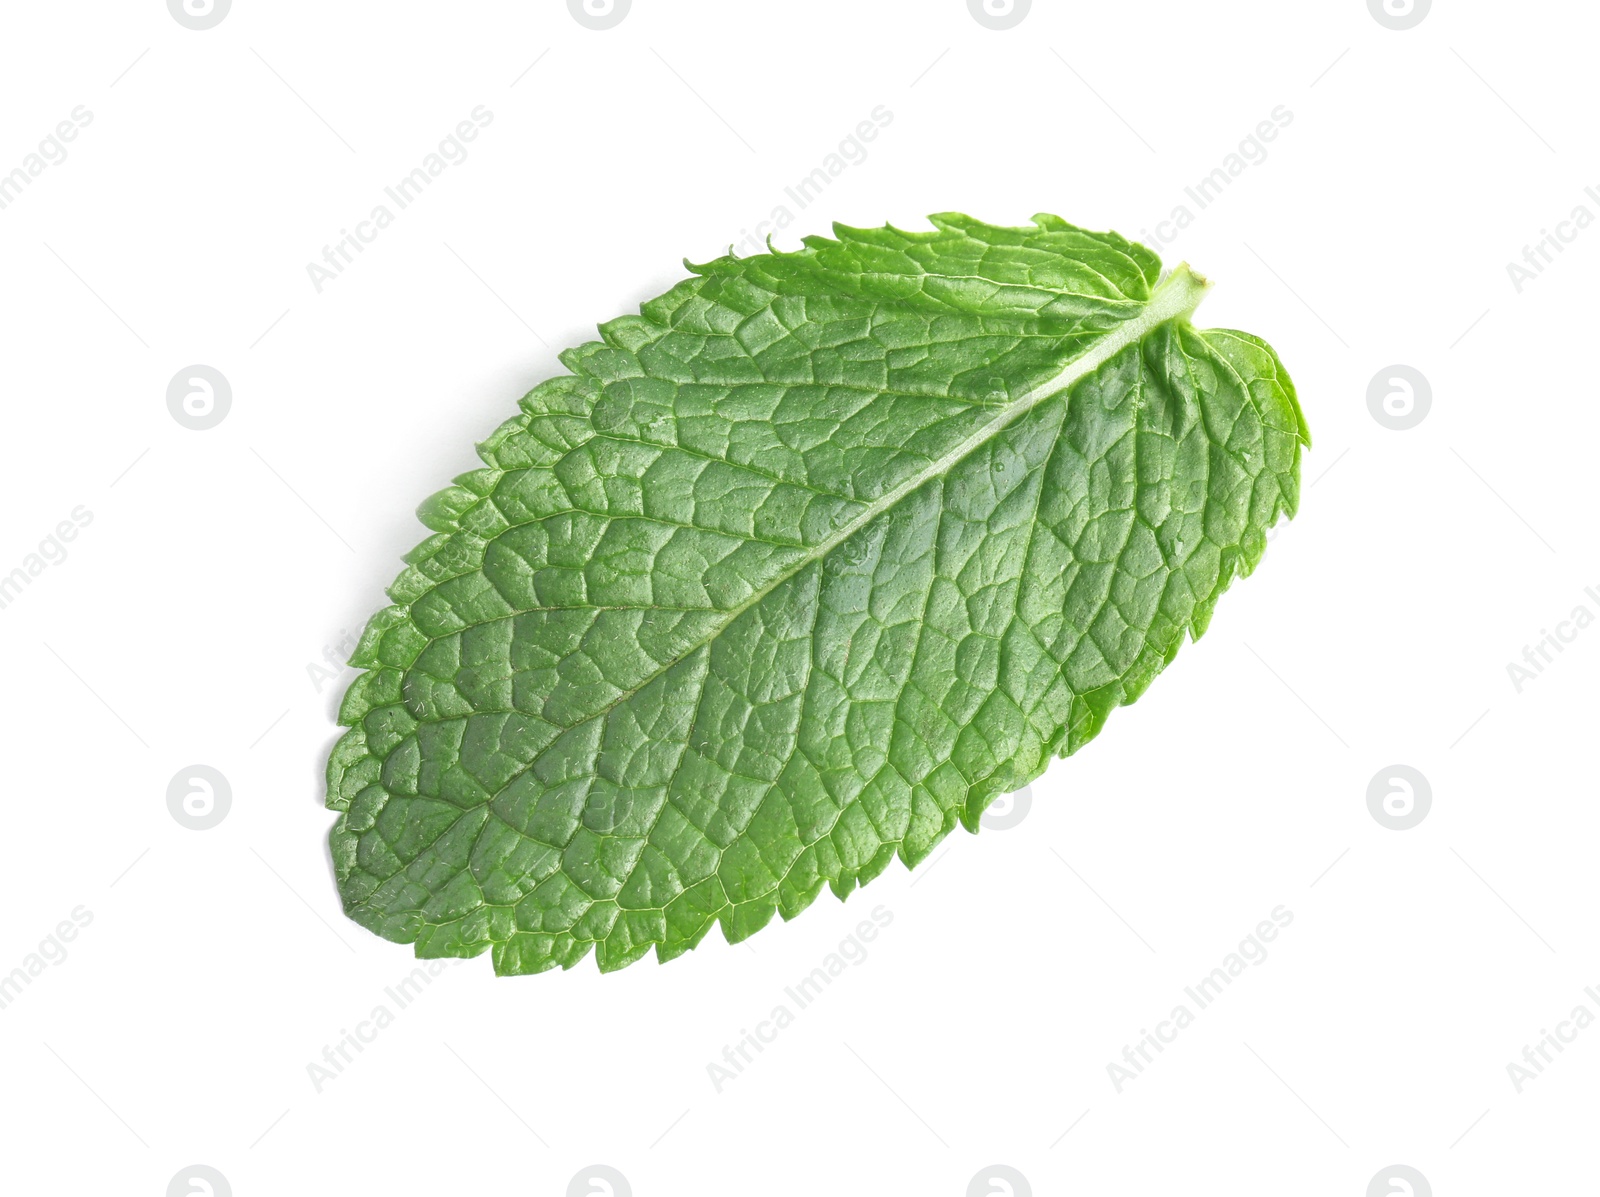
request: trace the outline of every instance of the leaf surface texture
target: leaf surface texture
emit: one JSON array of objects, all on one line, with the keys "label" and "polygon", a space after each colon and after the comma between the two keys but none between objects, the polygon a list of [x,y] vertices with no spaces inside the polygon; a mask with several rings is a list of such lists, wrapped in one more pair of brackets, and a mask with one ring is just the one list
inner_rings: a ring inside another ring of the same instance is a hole
[{"label": "leaf surface texture", "polygon": [[334,863],[348,915],[426,957],[491,954],[502,975],[573,966],[593,949],[602,970],[689,951],[717,921],[732,942],[804,909],[826,885],[842,897],[899,858],[914,866],[959,822],[974,831],[985,806],[1092,739],[1114,707],[1136,700],[1189,636],[1201,635],[1224,588],[1260,560],[1271,524],[1297,507],[1300,447],[1310,443],[1290,379],[1266,342],[1241,332],[1194,329],[1187,317],[1206,285],[1182,267],[1160,282],[1160,261],[1145,247],[1039,215],[1031,228],[1003,228],[944,214],[931,232],[841,228],[795,252],[719,259],[561,358],[571,373],[539,384],[478,450],[485,464],[423,503],[424,539],[363,634],[327,775]]}]

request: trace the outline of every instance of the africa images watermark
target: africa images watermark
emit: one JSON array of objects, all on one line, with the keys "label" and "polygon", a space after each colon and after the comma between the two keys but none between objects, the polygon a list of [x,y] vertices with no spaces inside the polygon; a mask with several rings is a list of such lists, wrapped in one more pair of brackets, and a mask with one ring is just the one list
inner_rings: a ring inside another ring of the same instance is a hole
[{"label": "africa images watermark", "polygon": [[323,249],[322,260],[307,262],[306,271],[316,293],[320,294],[326,285],[337,278],[395,221],[397,213],[406,209],[453,166],[458,166],[468,158],[467,144],[474,141],[494,121],[494,113],[482,104],[470,112],[470,120],[462,120],[413,169],[384,191],[387,202],[376,203],[366,219],[356,222],[355,229],[341,228],[339,239]]},{"label": "africa images watermark", "polygon": [[76,539],[80,531],[94,521],[94,513],[82,505],[73,508],[69,514],[70,518],[62,520],[38,544],[35,550],[26,554],[19,565],[0,575],[0,609],[8,608],[36,578],[45,572],[48,566],[61,565],[68,557],[67,543]]},{"label": "africa images watermark", "polygon": [[1106,1070],[1117,1094],[1121,1095],[1127,1083],[1137,1079],[1154,1059],[1152,1051],[1158,1055],[1195,1021],[1198,1012],[1208,1007],[1251,966],[1259,966],[1268,958],[1266,944],[1276,940],[1281,930],[1292,923],[1295,914],[1280,904],[1271,911],[1269,919],[1260,922],[1217,967],[1194,985],[1185,988],[1184,993],[1189,1002],[1178,1002],[1166,1019],[1159,1022],[1153,1032],[1142,1027],[1135,1045],[1124,1045],[1121,1062],[1113,1061],[1107,1064]]},{"label": "africa images watermark", "polygon": [[64,119],[21,160],[21,164],[0,176],[0,211],[11,206],[34,179],[44,174],[48,167],[62,164],[68,157],[67,143],[75,141],[82,129],[92,123],[95,114],[80,104],[69,113],[69,119]]},{"label": "africa images watermark", "polygon": [[341,1027],[338,1040],[323,1047],[320,1061],[307,1062],[306,1070],[315,1092],[320,1096],[327,1084],[338,1079],[360,1054],[396,1021],[397,1014],[407,1008],[449,968],[464,962],[460,960],[431,959],[382,991],[387,1001],[376,1004],[365,1019],[359,1020],[353,1029]]},{"label": "africa images watermark", "polygon": [[323,646],[322,661],[312,661],[307,663],[305,670],[315,693],[320,694],[327,683],[336,680],[352,667],[347,662],[359,643],[356,638],[348,629],[340,629],[340,638],[334,642]]},{"label": "africa images watermark", "polygon": [[68,957],[67,944],[76,939],[81,930],[89,926],[94,918],[94,913],[82,904],[70,911],[70,917],[59,922],[53,930],[7,974],[0,975],[0,1009],[8,1008],[35,979],[43,974],[49,966],[60,966]]},{"label": "africa images watermark", "polygon": [[796,1021],[797,1012],[806,1009],[839,977],[851,967],[863,963],[868,955],[866,944],[876,939],[880,931],[892,923],[894,916],[884,905],[872,908],[869,920],[864,920],[806,976],[783,990],[786,1001],[776,1004],[766,1019],[758,1021],[753,1031],[741,1027],[740,1037],[734,1044],[723,1046],[722,1063],[713,1060],[706,1065],[707,1074],[716,1093],[720,1094],[726,1085],[738,1079],[749,1064]]},{"label": "africa images watermark", "polygon": [[[1532,244],[1523,246],[1522,262],[1509,261],[1506,266],[1508,277],[1516,293],[1521,294],[1527,284],[1537,279],[1596,219],[1594,212],[1587,204],[1580,202],[1572,209],[1567,218],[1556,222],[1554,232],[1547,228],[1541,228],[1541,238]],[[1585,197],[1600,207],[1600,191],[1594,186],[1585,187]]]},{"label": "africa images watermark", "polygon": [[[1554,633],[1546,628],[1540,628],[1540,638],[1531,645],[1524,645],[1521,663],[1513,661],[1507,663],[1506,671],[1516,693],[1520,694],[1526,685],[1540,676],[1570,644],[1577,639],[1579,634],[1595,622],[1596,616],[1589,606],[1581,602],[1572,609],[1567,618],[1556,623]],[[1585,597],[1600,607],[1600,589],[1591,586],[1584,589]]]},{"label": "africa images watermark", "polygon": [[[1596,1014],[1588,1004],[1580,1002],[1572,1010],[1567,1018],[1557,1023],[1555,1031],[1540,1028],[1540,1038],[1532,1045],[1525,1045],[1522,1052],[1522,1062],[1511,1061],[1506,1066],[1507,1074],[1517,1094],[1521,1095],[1528,1083],[1539,1078],[1556,1056],[1565,1052],[1566,1046],[1574,1043],[1580,1033],[1596,1022]],[[1600,1007],[1600,993],[1595,986],[1587,986],[1584,991],[1585,997]]]},{"label": "africa images watermark", "polygon": [[1140,240],[1146,245],[1162,247],[1176,240],[1180,232],[1195,221],[1197,212],[1210,206],[1241,176],[1251,168],[1265,162],[1269,154],[1267,145],[1294,121],[1294,113],[1281,103],[1268,114],[1271,119],[1263,119],[1238,144],[1235,150],[1227,153],[1216,167],[1193,184],[1184,188],[1184,194],[1194,205],[1194,209],[1184,202],[1177,203],[1166,219],[1155,223],[1154,229],[1141,229]]},{"label": "africa images watermark", "polygon": [[[862,120],[810,171],[783,191],[798,211],[807,208],[839,177],[852,167],[861,165],[868,157],[867,143],[872,142],[894,119],[894,113],[881,103],[869,112],[870,120]],[[748,255],[768,252],[767,239],[788,227],[795,219],[795,211],[782,202],[774,206],[766,220],[758,221],[753,229],[740,229],[741,238],[733,248]]]}]

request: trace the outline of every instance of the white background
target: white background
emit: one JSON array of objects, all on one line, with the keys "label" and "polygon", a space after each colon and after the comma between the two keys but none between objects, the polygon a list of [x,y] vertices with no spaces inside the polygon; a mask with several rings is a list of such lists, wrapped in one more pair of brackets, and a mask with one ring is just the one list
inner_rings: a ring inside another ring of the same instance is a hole
[{"label": "white background", "polygon": [[[218,1168],[236,1194],[561,1193],[597,1161],[649,1194],[1004,1193],[979,1170],[1008,1164],[1034,1193],[1363,1195],[1385,1165],[1414,1166],[1439,1194],[1569,1193],[1594,1185],[1600,1028],[1585,1032],[1518,1094],[1505,1067],[1597,986],[1594,627],[1517,693],[1506,666],[1600,587],[1593,460],[1600,429],[1592,355],[1600,227],[1588,229],[1518,294],[1505,267],[1600,185],[1591,58],[1600,22],[1590,5],[1444,0],[1413,30],[1388,30],[1358,1],[1107,4],[1040,0],[1014,30],[985,29],[961,1],[636,2],[613,30],[585,29],[561,3],[237,2],[215,29],[184,29],[158,0],[8,4],[0,41],[0,172],[9,172],[81,104],[93,121],[0,215],[1,574],[82,505],[94,520],[0,615],[6,762],[0,974],[21,965],[77,906],[93,920],[0,1014],[0,1129],[6,1192],[161,1194],[187,1164]],[[485,957],[448,969],[321,1093],[307,1068],[414,966],[408,953],[343,918],[327,860],[320,776],[347,670],[317,692],[308,668],[375,609],[420,529],[414,505],[477,460],[471,450],[574,345],[788,206],[782,247],[839,222],[917,227],[935,210],[1018,224],[1038,210],[1140,237],[1281,104],[1293,121],[1164,252],[1217,280],[1196,321],[1265,335],[1291,368],[1314,436],[1300,515],[1221,604],[1211,631],[1083,753],[1050,769],[1015,829],[949,839],[930,862],[728,948],[717,933],[679,962],[496,980]],[[857,963],[719,1095],[706,1069],[880,903],[894,920]],[[1281,903],[1295,919],[1247,973],[1119,1094],[1106,1068]],[[494,119],[456,164],[319,294],[306,268],[480,104]],[[1434,805],[1415,830],[1389,831],[1367,812],[1368,782],[1397,762],[1427,776]],[[234,403],[220,426],[193,432],[167,412],[168,380],[195,362],[225,374]],[[226,775],[233,806],[214,830],[186,830],[167,811],[168,780],[198,762]],[[1409,432],[1387,429],[1367,409],[1368,381],[1397,362],[1430,380],[1432,410]],[[893,122],[803,211],[785,194],[880,104]]]}]

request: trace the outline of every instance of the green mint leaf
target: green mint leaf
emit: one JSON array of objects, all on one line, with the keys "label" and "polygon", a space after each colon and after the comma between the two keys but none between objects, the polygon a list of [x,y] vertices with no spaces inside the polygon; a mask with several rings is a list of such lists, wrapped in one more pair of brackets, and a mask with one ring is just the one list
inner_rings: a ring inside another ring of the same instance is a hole
[{"label": "green mint leaf", "polygon": [[1247,333],[1194,329],[1187,319],[1208,284],[1181,265],[1164,280],[1151,250],[1041,214],[1032,228],[997,228],[955,214],[933,217],[934,232],[841,228],[795,252],[719,259],[561,358],[571,374],[542,382],[478,449],[485,464],[421,505],[429,529],[361,639],[327,774],[333,861],[349,917],[425,957],[491,955],[501,975],[573,966],[593,948],[602,971],[688,952],[718,921],[730,943],[804,909],[827,884],[842,898],[899,858],[913,867],[959,822],[974,832],[987,805],[1093,738],[1113,708],[1136,700],[1189,636],[1200,636],[1228,582],[1260,561],[1269,527],[1298,503],[1300,446],[1310,443],[1291,382],[1271,347]]}]

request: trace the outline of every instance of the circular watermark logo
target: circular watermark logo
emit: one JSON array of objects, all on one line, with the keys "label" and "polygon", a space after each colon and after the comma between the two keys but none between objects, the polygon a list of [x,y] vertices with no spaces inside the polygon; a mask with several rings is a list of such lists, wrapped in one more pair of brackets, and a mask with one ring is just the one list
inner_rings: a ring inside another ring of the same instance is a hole
[{"label": "circular watermark logo", "polygon": [[968,1197],[1032,1197],[1031,1185],[1023,1174],[1015,1168],[1005,1164],[993,1164],[979,1170],[970,1181],[966,1191]]},{"label": "circular watermark logo", "polygon": [[592,30],[608,30],[621,23],[629,14],[632,0],[567,0],[567,6],[572,17],[580,24]]},{"label": "circular watermark logo", "polygon": [[1432,1197],[1431,1185],[1419,1170],[1407,1165],[1395,1164],[1382,1169],[1371,1179],[1367,1191],[1367,1197]]},{"label": "circular watermark logo", "polygon": [[230,1184],[220,1171],[207,1165],[195,1164],[182,1169],[171,1179],[166,1191],[168,1197],[231,1197],[232,1192]]},{"label": "circular watermark logo", "polygon": [[1387,28],[1399,31],[1409,30],[1422,22],[1430,11],[1432,0],[1367,0],[1369,10],[1374,19]]},{"label": "circular watermark logo", "polygon": [[174,375],[167,388],[167,406],[172,416],[180,425],[192,430],[207,430],[221,423],[231,408],[232,395],[231,386],[221,372],[207,365],[197,364],[183,368]]},{"label": "circular watermark logo", "polygon": [[1026,818],[1031,808],[1031,784],[1014,792],[997,796],[980,818],[980,827],[990,830],[1008,830],[1017,826]]},{"label": "circular watermark logo", "polygon": [[969,12],[978,23],[992,30],[1008,30],[1020,24],[1027,16],[1031,8],[1032,0],[968,0]]},{"label": "circular watermark logo", "polygon": [[1432,387],[1421,372],[1409,365],[1395,364],[1378,371],[1369,383],[1367,390],[1367,405],[1374,419],[1388,429],[1399,431],[1411,429],[1421,423],[1431,409]]},{"label": "circular watermark logo", "polygon": [[1431,807],[1431,785],[1420,771],[1408,765],[1394,764],[1378,771],[1370,781],[1367,790],[1367,804],[1372,817],[1381,825],[1391,830],[1404,831],[1415,827],[1425,819]]},{"label": "circular watermark logo", "polygon": [[209,765],[195,764],[181,769],[172,777],[167,788],[167,806],[173,818],[182,826],[191,830],[205,830],[215,827],[225,819],[231,806],[231,786],[222,773]]},{"label": "circular watermark logo", "polygon": [[197,31],[209,30],[222,22],[230,11],[232,0],[167,0],[167,5],[172,16],[180,24],[189,29]]},{"label": "circular watermark logo", "polygon": [[571,1179],[566,1189],[567,1197],[631,1197],[632,1192],[630,1184],[620,1171],[608,1165],[594,1164],[579,1170]]}]

